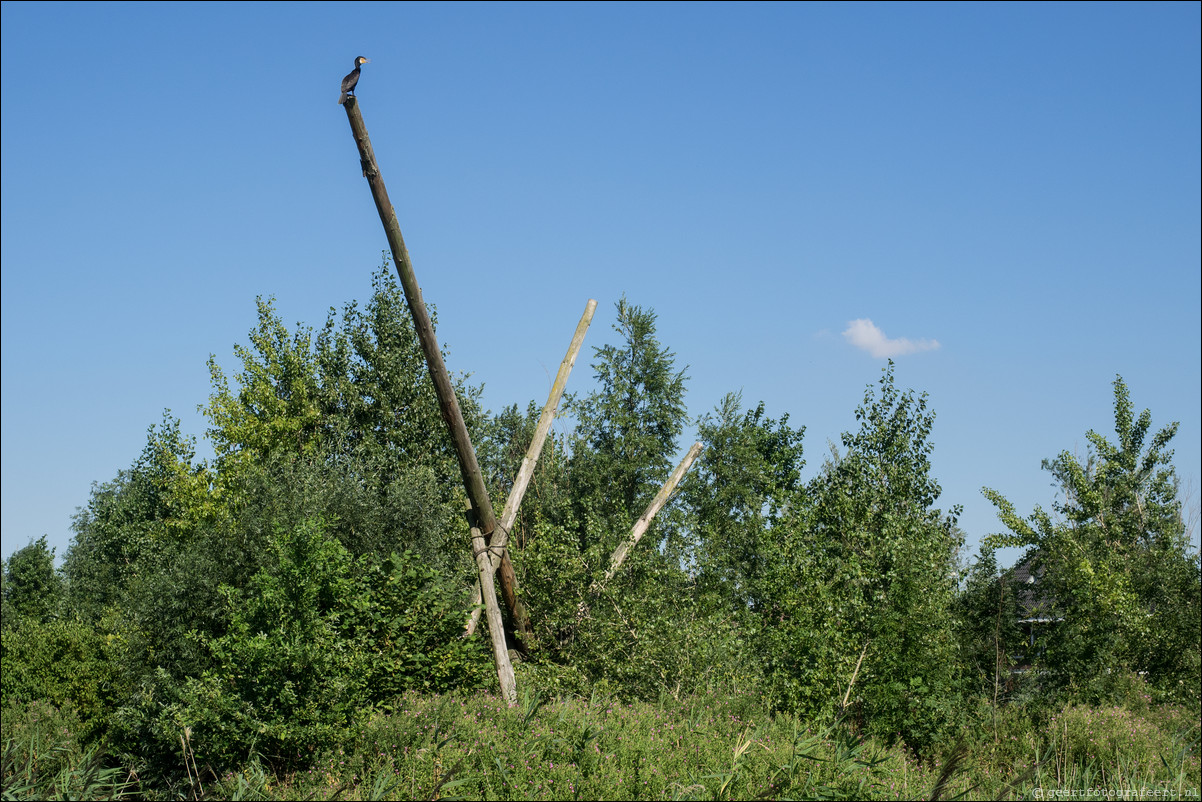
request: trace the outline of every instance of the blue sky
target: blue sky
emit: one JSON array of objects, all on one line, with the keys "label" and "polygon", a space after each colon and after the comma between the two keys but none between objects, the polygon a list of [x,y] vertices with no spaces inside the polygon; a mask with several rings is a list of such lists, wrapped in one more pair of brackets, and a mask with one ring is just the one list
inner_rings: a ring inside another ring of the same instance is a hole
[{"label": "blue sky", "polygon": [[[1054,498],[1040,459],[1086,448],[1087,429],[1112,434],[1112,381],[1120,373],[1157,428],[1179,419],[1175,463],[1196,509],[1200,474],[1200,99],[1200,4],[411,5],[387,4],[2,4],[2,532],[5,557],[43,533],[62,556],[75,507],[135,458],[166,407],[203,440],[210,353],[231,373],[234,347],[255,323],[255,296],[274,295],[285,322],[323,323],[328,308],[366,297],[386,244],[337,95],[355,56],[369,56],[359,88],[361,106],[427,300],[436,304],[450,369],[472,373],[491,409],[542,398],[588,298],[601,304],[586,346],[612,341],[613,303],[622,296],[658,312],[660,337],[688,368],[690,413],[705,414],[730,390],[806,428],[807,476],[815,470],[892,353],[899,385],[928,392],[936,415],[933,463],[946,507],[962,503],[970,545],[1000,527],[979,488],[993,486],[1026,511]],[[587,392],[593,380],[583,359],[569,388]]]}]

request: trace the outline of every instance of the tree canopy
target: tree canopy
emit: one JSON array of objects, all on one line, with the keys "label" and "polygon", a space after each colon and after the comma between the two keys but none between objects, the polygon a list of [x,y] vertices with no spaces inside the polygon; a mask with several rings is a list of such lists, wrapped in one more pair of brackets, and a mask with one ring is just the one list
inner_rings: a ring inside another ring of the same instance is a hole
[{"label": "tree canopy", "polygon": [[1024,520],[1001,493],[987,487],[983,491],[1010,532],[987,537],[985,545],[1027,547],[1026,561],[1038,575],[1046,607],[1040,616],[1050,621],[1041,631],[1041,664],[1048,670],[1055,688],[1103,699],[1112,692],[1108,678],[1127,671],[1144,675],[1162,691],[1197,699],[1197,684],[1187,688],[1181,678],[1197,672],[1199,619],[1199,555],[1189,553],[1171,450],[1167,448],[1178,428],[1176,421],[1151,434],[1151,412],[1146,409],[1136,417],[1128,388],[1120,376],[1114,382],[1115,443],[1091,429],[1086,435],[1090,448],[1083,462],[1067,450],[1042,464],[1060,487],[1062,498],[1052,503],[1053,515],[1038,507]]},{"label": "tree canopy", "polygon": [[[704,454],[618,572],[607,577],[612,555],[674,466],[687,428],[687,371],[658,336],[656,312],[621,299],[615,306],[614,342],[593,349],[594,390],[567,398],[565,423],[549,436],[510,540],[510,553],[534,632],[518,663],[519,681],[544,693],[608,693],[631,699],[679,698],[716,687],[739,688],[777,709],[903,742],[918,755],[934,755],[977,710],[1038,697],[1109,700],[1144,682],[1162,698],[1197,702],[1200,572],[1186,535],[1170,446],[1177,424],[1153,432],[1150,412],[1135,415],[1127,386],[1115,379],[1115,440],[1090,432],[1085,460],[1064,451],[1043,464],[1062,491],[1051,507],[1022,518],[999,491],[984,489],[1009,532],[989,538],[968,570],[957,504],[946,502],[932,468],[937,419],[926,394],[900,388],[892,361],[867,388],[851,427],[807,478],[803,427],[732,392],[695,423]],[[211,395],[203,406],[213,459],[197,459],[195,440],[166,412],[128,468],[97,484],[73,522],[74,538],[58,570],[42,537],[2,566],[4,703],[73,705],[89,737],[151,772],[179,773],[181,731],[211,767],[233,766],[253,752],[277,766],[296,767],[406,690],[477,689],[496,681],[483,635],[463,637],[473,578],[458,467],[403,296],[386,263],[374,277],[369,301],[330,311],[321,330],[286,326],[271,299],[256,300],[257,319],[230,375],[210,357]],[[480,390],[460,377],[454,381],[487,480],[503,498],[532,438],[538,406],[513,404],[494,414],[480,408]],[[1053,620],[1030,649],[1014,576],[998,568],[994,548],[1024,546]],[[1019,660],[1035,661],[1026,686],[1012,671]]]}]

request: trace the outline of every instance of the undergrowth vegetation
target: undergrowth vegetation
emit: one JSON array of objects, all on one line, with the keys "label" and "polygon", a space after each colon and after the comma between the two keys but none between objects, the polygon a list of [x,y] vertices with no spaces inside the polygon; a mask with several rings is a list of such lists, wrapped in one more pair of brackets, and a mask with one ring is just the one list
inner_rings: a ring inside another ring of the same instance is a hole
[{"label": "undergrowth vegetation", "polygon": [[818,728],[793,715],[769,712],[756,698],[732,693],[628,703],[605,697],[550,699],[528,692],[514,709],[492,694],[424,694],[413,691],[376,710],[312,756],[307,767],[277,773],[257,754],[239,768],[218,774],[195,761],[181,732],[181,778],[170,787],[146,781],[127,769],[107,767],[72,734],[71,717],[43,704],[5,711],[4,796],[22,799],[83,798],[311,799],[654,800],[798,799],[1051,798],[1057,790],[1076,790],[1075,799],[1107,799],[1129,789],[1149,789],[1159,798],[1188,799],[1202,781],[1198,720],[1182,707],[1157,707],[1138,712],[1119,707],[1085,708],[1073,704],[1049,715],[1046,726],[1038,726],[1020,709],[1007,710],[994,733],[988,726],[966,727],[958,744],[939,758],[920,762],[907,748],[857,734],[845,721]]}]

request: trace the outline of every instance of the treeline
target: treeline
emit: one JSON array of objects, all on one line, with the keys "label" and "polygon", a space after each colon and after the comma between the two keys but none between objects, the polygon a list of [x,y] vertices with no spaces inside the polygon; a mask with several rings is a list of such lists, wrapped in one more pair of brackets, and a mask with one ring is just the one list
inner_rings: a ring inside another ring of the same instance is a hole
[{"label": "treeline", "polygon": [[[891,364],[866,391],[855,422],[809,481],[802,481],[804,429],[731,395],[696,423],[704,455],[616,577],[599,584],[611,554],[672,469],[686,419],[686,373],[656,335],[654,313],[623,301],[617,305],[616,342],[594,350],[595,391],[565,401],[571,430],[549,438],[509,545],[534,634],[511,638],[520,684],[551,694],[607,693],[634,700],[736,689],[755,692],[767,706],[825,723],[842,718],[863,733],[903,742],[920,757],[950,746],[963,726],[1006,704],[1111,703],[1133,694],[1200,707],[1200,572],[1186,532],[1169,446],[1177,424],[1153,432],[1149,411],[1136,416],[1124,382],[1115,380],[1115,442],[1091,431],[1086,462],[1066,452],[1044,464],[1061,490],[1051,509],[1022,517],[999,491],[985,489],[1007,529],[966,561],[958,507],[939,508],[940,488],[931,471],[933,413],[925,395],[897,388]],[[211,358],[212,394],[204,408],[215,458],[201,461],[176,420],[166,415],[131,466],[93,490],[58,571],[44,538],[15,553],[3,569],[2,688],[5,711],[44,701],[75,712],[84,738],[166,783],[196,763],[220,772],[257,755],[279,768],[299,768],[403,692],[485,688],[497,682],[485,635],[463,636],[474,575],[459,471],[401,292],[386,265],[375,276],[371,300],[331,312],[322,329],[287,329],[270,301],[258,300],[258,318],[233,383]],[[479,389],[460,377],[456,388],[494,498],[504,498],[533,433],[538,407],[481,410]],[[993,548],[1022,545],[1039,592],[997,568]]]}]

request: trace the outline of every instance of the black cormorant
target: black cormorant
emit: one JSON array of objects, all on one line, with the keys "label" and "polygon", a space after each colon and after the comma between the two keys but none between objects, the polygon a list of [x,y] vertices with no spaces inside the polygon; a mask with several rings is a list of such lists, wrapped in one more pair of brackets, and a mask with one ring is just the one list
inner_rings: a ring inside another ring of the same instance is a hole
[{"label": "black cormorant", "polygon": [[339,100],[339,104],[344,104],[347,98],[348,94],[353,95],[360,76],[360,69],[362,64],[370,62],[368,58],[360,56],[355,59],[355,65],[353,71],[344,77],[341,84],[341,95]]}]

